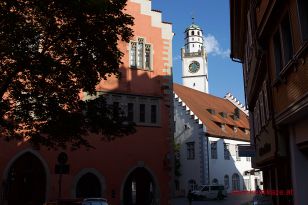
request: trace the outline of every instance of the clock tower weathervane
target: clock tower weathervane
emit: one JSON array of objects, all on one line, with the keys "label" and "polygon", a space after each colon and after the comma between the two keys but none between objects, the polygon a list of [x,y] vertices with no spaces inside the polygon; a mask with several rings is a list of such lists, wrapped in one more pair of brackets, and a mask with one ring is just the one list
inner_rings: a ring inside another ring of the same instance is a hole
[{"label": "clock tower weathervane", "polygon": [[208,84],[208,75],[207,54],[204,46],[203,31],[199,26],[194,23],[194,16],[192,19],[192,23],[185,31],[185,47],[181,48],[182,66],[182,73],[183,85],[187,87],[198,90],[202,92],[209,93]]}]

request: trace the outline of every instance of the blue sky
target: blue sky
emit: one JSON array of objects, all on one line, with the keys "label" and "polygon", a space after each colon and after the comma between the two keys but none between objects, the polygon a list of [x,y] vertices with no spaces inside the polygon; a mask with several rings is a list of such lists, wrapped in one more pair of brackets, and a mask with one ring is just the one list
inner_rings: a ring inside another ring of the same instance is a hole
[{"label": "blue sky", "polygon": [[180,56],[180,50],[184,43],[184,29],[191,24],[193,15],[195,18],[195,23],[202,28],[208,43],[208,49],[209,89],[211,94],[222,97],[228,92],[230,92],[244,104],[244,96],[242,72],[241,64],[232,61],[229,56],[230,48],[230,31],[229,8],[229,0],[152,0],[152,9],[162,10],[163,21],[171,22],[173,25],[173,31],[175,34],[173,41],[173,68],[174,82],[182,84],[181,73],[182,66]]}]

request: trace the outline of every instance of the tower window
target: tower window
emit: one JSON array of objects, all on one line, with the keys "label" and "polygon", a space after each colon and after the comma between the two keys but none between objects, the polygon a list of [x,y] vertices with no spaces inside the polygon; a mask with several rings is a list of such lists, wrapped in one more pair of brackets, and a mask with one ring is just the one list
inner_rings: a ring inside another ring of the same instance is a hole
[{"label": "tower window", "polygon": [[200,32],[198,30],[198,35],[200,35]]},{"label": "tower window", "polygon": [[191,34],[194,35],[194,31],[192,31]]},{"label": "tower window", "polygon": [[192,41],[194,41],[194,38],[192,38]]}]

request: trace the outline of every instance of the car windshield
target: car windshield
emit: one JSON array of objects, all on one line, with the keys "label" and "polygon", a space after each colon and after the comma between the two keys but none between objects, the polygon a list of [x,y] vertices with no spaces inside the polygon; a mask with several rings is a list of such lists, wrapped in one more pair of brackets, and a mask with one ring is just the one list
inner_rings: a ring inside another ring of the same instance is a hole
[{"label": "car windshield", "polygon": [[94,201],[89,201],[83,202],[83,205],[108,205],[105,201],[93,200]]}]

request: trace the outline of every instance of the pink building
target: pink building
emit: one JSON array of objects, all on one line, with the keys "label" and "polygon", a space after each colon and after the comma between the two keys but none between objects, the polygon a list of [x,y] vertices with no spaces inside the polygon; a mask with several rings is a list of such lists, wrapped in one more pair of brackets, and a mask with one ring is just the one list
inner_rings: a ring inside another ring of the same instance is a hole
[{"label": "pink building", "polygon": [[[72,152],[66,151],[70,168],[69,173],[62,176],[61,198],[69,198],[102,197],[107,198],[109,204],[117,205],[140,204],[170,204],[171,192],[171,183],[172,172],[171,165],[173,125],[172,88],[171,68],[172,64],[172,42],[173,34],[171,25],[162,21],[160,12],[151,10],[151,0],[129,0],[126,12],[130,14],[135,18],[134,35],[130,43],[119,42],[119,47],[125,54],[122,59],[124,63],[121,67],[122,79],[111,77],[106,81],[101,83],[97,89],[106,95],[108,103],[115,103],[123,108],[131,119],[137,123],[137,130],[135,134],[108,142],[104,142],[93,136],[91,142],[96,148],[88,151],[84,149]],[[34,150],[27,144],[8,143],[1,140],[0,145],[0,205],[26,204],[39,205],[45,202],[54,201],[59,198],[59,175],[54,173],[58,155],[63,150],[55,151],[49,151],[44,148],[40,150]]]}]

